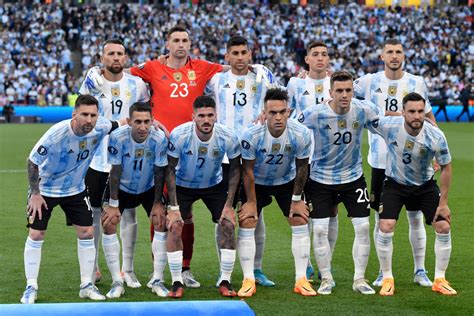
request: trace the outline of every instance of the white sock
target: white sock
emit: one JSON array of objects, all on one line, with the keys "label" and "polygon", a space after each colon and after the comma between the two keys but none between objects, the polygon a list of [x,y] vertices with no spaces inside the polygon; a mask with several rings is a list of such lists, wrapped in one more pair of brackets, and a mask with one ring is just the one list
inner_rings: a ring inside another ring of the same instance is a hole
[{"label": "white sock", "polygon": [[378,235],[376,242],[377,246],[376,249],[380,265],[380,268],[383,274],[383,278],[393,278],[392,269],[393,242],[393,238],[394,234],[393,232],[389,233],[386,233],[379,231]]},{"label": "white sock", "polygon": [[331,268],[331,252],[329,243],[328,238],[328,232],[329,218],[320,218],[316,219],[311,219],[313,230],[313,248],[316,261],[319,270],[323,279],[332,279]]},{"label": "white sock", "polygon": [[[377,252],[378,242],[377,244],[379,229],[379,223],[380,219],[379,218],[379,214],[378,212],[374,212],[374,219],[375,219],[373,235],[374,245]],[[379,262],[379,271],[381,271],[382,270]]]},{"label": "white sock", "polygon": [[90,239],[77,239],[78,249],[78,255],[80,271],[81,279],[81,287],[89,283],[92,283],[92,278],[94,270],[95,258],[95,253],[96,253],[94,245],[94,238]]},{"label": "white sock", "polygon": [[24,260],[25,274],[27,281],[27,286],[32,286],[38,289],[38,284],[37,282],[41,260],[41,253],[42,247],[44,240],[36,241],[32,240],[29,236],[25,243],[24,256]]},{"label": "white sock", "polygon": [[369,216],[366,217],[352,218],[352,222],[354,229],[355,235],[352,252],[355,270],[354,273],[354,280],[363,279],[365,278],[365,272],[367,267],[370,251],[370,227]]},{"label": "white sock", "polygon": [[450,232],[446,234],[440,234],[436,233],[435,246],[435,279],[441,278],[445,278],[445,273],[447,269],[449,262],[452,248],[451,241],[451,237]]},{"label": "white sock", "polygon": [[177,281],[183,284],[182,274],[182,270],[183,252],[182,250],[178,251],[172,252],[167,252],[167,257],[172,279],[172,283],[176,282]]},{"label": "white sock", "polygon": [[329,222],[328,239],[331,251],[331,260],[333,255],[338,236],[338,215],[329,218]]},{"label": "white sock", "polygon": [[253,272],[254,264],[254,259],[256,250],[255,239],[255,228],[239,228],[238,234],[237,251],[239,255],[240,262],[242,269],[244,279],[256,280]]},{"label": "white sock", "polygon": [[[306,223],[308,231],[310,238],[311,238],[312,227],[312,223],[310,219],[307,224]],[[309,257],[308,259],[307,266],[308,268],[313,267],[311,261],[311,253]],[[310,251],[311,252],[311,248]]]},{"label": "white sock", "polygon": [[120,227],[120,238],[122,242],[122,272],[134,272],[134,259],[135,249],[137,237],[137,224],[136,211],[134,207],[129,209],[125,209],[121,216]]},{"label": "white sock", "polygon": [[306,278],[306,270],[310,253],[310,236],[307,225],[291,226],[292,232],[292,253],[294,258],[295,266],[295,282],[302,278]]},{"label": "white sock", "polygon": [[265,246],[266,234],[266,229],[264,220],[263,209],[262,210],[259,216],[259,217],[255,231],[255,241],[256,249],[254,263],[254,269],[257,269],[262,270],[262,265]]},{"label": "white sock", "polygon": [[220,230],[218,229],[219,225],[217,224],[215,224],[215,244],[217,253],[218,261],[220,264],[221,256],[221,255],[219,247],[219,239],[221,238],[219,232]]},{"label": "white sock", "polygon": [[166,265],[167,259],[166,243],[167,237],[167,232],[162,232],[154,231],[154,237],[152,243],[153,263],[154,269],[153,276],[153,280],[163,280],[164,276],[163,276]]},{"label": "white sock", "polygon": [[94,236],[94,245],[96,252],[95,257],[94,272],[98,270],[99,252],[102,233],[101,216],[102,208],[100,207],[91,207],[92,209],[93,220]]},{"label": "white sock", "polygon": [[231,276],[233,271],[235,260],[236,254],[236,250],[228,249],[221,249],[221,251],[220,274],[221,272],[219,283],[223,280],[231,281]]},{"label": "white sock", "polygon": [[120,273],[120,244],[118,239],[117,234],[112,234],[108,235],[104,234],[102,236],[102,245],[107,265],[111,275],[113,281],[123,281]]},{"label": "white sock", "polygon": [[423,221],[424,219],[422,211],[406,211],[409,224],[409,238],[412,249],[413,256],[414,260],[414,272],[421,269],[425,271],[425,261],[426,245],[427,239],[425,227]]}]

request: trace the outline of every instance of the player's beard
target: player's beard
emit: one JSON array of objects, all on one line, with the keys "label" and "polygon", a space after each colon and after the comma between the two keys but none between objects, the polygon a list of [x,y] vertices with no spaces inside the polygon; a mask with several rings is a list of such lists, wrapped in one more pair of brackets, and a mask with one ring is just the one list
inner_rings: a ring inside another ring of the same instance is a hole
[{"label": "player's beard", "polygon": [[420,120],[416,120],[416,121],[409,122],[409,124],[407,121],[407,124],[412,130],[417,131],[421,130],[422,126],[423,128],[423,123],[422,119],[420,122]]},{"label": "player's beard", "polygon": [[111,65],[113,66],[107,66],[106,69],[110,72],[114,74],[120,74],[123,70],[123,66],[115,65]]}]

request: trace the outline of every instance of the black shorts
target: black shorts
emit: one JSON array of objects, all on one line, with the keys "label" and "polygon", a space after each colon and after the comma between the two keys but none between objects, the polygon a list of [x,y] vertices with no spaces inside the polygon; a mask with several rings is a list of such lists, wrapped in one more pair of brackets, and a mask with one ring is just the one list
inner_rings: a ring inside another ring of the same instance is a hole
[{"label": "black shorts", "polygon": [[217,223],[220,218],[227,198],[226,187],[222,180],[220,183],[212,187],[199,189],[200,188],[188,188],[176,185],[176,192],[182,218],[186,219],[192,215],[192,204],[197,200],[201,199],[212,214],[212,222]]},{"label": "black shorts", "polygon": [[313,210],[310,214],[310,218],[326,218],[331,216],[332,210],[337,203],[341,201],[347,209],[348,217],[366,217],[370,215],[369,199],[368,197],[367,186],[363,176],[357,180],[349,183],[336,185],[328,185],[317,182],[310,179],[306,187],[306,194],[310,199],[313,206]]},{"label": "black shorts", "polygon": [[[133,194],[120,190],[118,195],[119,205],[119,209],[122,215],[125,209],[129,209],[138,207],[138,206],[142,205],[146,212],[148,216],[150,216],[155,198],[155,188],[153,187],[148,190],[142,193],[138,194]],[[104,202],[109,200],[107,198]]]},{"label": "black shorts", "polygon": [[381,202],[381,198],[383,183],[386,177],[385,174],[385,169],[382,169],[372,168],[371,180],[370,197],[370,204],[371,208],[378,212]]},{"label": "black shorts", "polygon": [[33,224],[27,224],[27,227],[37,230],[46,230],[54,207],[58,205],[62,208],[70,224],[81,226],[92,226],[93,221],[92,212],[88,196],[86,190],[76,195],[65,197],[51,197],[43,196],[48,208],[47,211],[43,206],[42,213],[42,220],[39,220],[38,216],[35,217]]},{"label": "black shorts", "polygon": [[294,180],[289,182],[281,185],[270,186],[255,184],[255,190],[257,202],[257,209],[258,215],[260,215],[262,208],[271,204],[272,202],[272,196],[274,196],[279,206],[285,217],[289,216],[292,194],[293,196]]},{"label": "black shorts", "polygon": [[[439,204],[440,192],[435,180],[432,179],[420,186],[409,186],[400,184],[388,177],[384,182],[383,189],[381,210],[379,214],[380,219],[393,219],[398,220],[401,209],[404,204],[408,210],[421,210],[425,217],[426,224],[429,225],[432,223],[436,210]],[[439,217],[437,221],[443,220],[445,219]]]},{"label": "black shorts", "polygon": [[85,179],[85,183],[87,188],[92,208],[93,207],[102,207],[102,201],[103,195],[108,183],[107,182],[109,173],[103,172],[98,171],[91,168],[88,168]]}]

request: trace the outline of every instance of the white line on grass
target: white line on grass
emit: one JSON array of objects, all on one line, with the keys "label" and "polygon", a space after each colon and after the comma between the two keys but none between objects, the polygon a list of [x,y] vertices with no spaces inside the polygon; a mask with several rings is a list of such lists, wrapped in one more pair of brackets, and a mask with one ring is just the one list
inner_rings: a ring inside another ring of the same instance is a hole
[{"label": "white line on grass", "polygon": [[26,172],[26,169],[0,169],[0,173],[22,173]]}]

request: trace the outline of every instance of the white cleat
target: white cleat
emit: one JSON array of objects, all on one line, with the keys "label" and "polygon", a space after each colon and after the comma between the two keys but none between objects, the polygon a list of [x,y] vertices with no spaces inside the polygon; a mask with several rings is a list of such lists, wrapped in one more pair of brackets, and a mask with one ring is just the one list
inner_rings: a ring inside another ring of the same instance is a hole
[{"label": "white cleat", "polygon": [[183,281],[185,286],[189,288],[199,288],[201,285],[194,277],[191,271],[192,270],[187,270],[183,272],[182,271],[182,275]]},{"label": "white cleat", "polygon": [[333,280],[329,278],[323,278],[319,287],[317,291],[318,294],[323,295],[330,295],[332,292],[333,285],[332,287]]},{"label": "white cleat", "polygon": [[20,302],[23,304],[34,304],[37,298],[37,290],[34,286],[30,285],[29,287],[28,285],[23,293],[23,296],[21,297]]},{"label": "white cleat", "polygon": [[383,279],[383,275],[381,270],[380,270],[378,275],[376,279],[376,280],[373,281],[372,285],[377,287],[381,287],[382,285]]},{"label": "white cleat", "polygon": [[431,280],[428,278],[426,270],[418,269],[420,270],[417,270],[414,276],[414,283],[416,283],[424,287],[430,287],[433,285]]},{"label": "white cleat", "polygon": [[353,284],[353,290],[362,294],[366,295],[370,295],[375,294],[375,290],[372,288],[370,286],[365,279],[357,279],[359,280],[355,280]]},{"label": "white cleat", "polygon": [[106,299],[106,297],[100,293],[97,287],[93,284],[92,283],[88,283],[83,287],[81,287],[79,294],[80,299],[81,298],[88,298],[92,300],[98,301],[102,301]]},{"label": "white cleat", "polygon": [[107,298],[120,298],[125,292],[124,283],[120,281],[114,281],[112,285],[110,290],[106,295]]},{"label": "white cleat", "polygon": [[165,287],[164,283],[160,280],[157,279],[152,282],[152,292],[156,293],[159,297],[167,297],[169,292],[169,290]]},{"label": "white cleat", "polygon": [[141,283],[138,280],[134,272],[132,271],[130,272],[123,272],[122,275],[124,281],[128,287],[133,288],[139,288],[141,287]]}]

